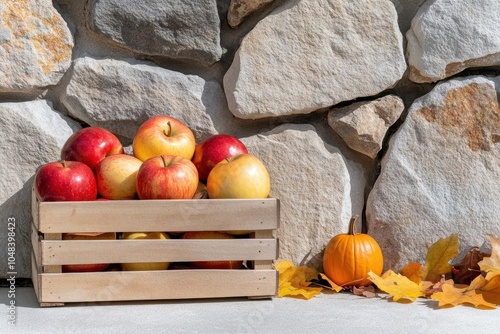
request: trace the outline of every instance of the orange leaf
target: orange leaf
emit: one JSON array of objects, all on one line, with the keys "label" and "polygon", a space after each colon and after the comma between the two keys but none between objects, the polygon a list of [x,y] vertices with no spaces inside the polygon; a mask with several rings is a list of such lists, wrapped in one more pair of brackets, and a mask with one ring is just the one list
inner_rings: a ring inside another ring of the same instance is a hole
[{"label": "orange leaf", "polygon": [[422,273],[423,268],[421,264],[416,262],[412,262],[407,265],[401,269],[400,274],[407,277],[410,280],[418,284],[422,281],[421,273]]},{"label": "orange leaf", "polygon": [[397,301],[402,298],[407,299],[412,301],[419,297],[424,296],[424,291],[429,286],[423,286],[422,284],[418,284],[410,280],[406,277],[395,273],[391,270],[389,270],[380,277],[372,272],[368,273],[370,280],[381,290],[391,295],[392,295],[394,301]]},{"label": "orange leaf", "polygon": [[446,284],[442,286],[442,292],[436,292],[430,298],[439,302],[438,307],[449,305],[454,306],[466,304],[471,304],[477,307],[494,308],[498,305],[500,305],[500,276],[495,276],[490,280],[485,279],[482,275],[478,276],[472,281],[470,286],[464,288],[460,288]]},{"label": "orange leaf", "polygon": [[496,238],[490,235],[488,235],[491,242],[492,248],[492,252],[490,257],[484,257],[483,260],[478,263],[482,271],[491,272],[496,275],[500,275],[500,238]]},{"label": "orange leaf", "polygon": [[325,288],[332,290],[336,292],[340,292],[343,288],[342,287],[337,285],[331,280],[323,273],[319,273],[320,277],[324,280],[327,281],[330,286],[331,287],[322,286]]}]

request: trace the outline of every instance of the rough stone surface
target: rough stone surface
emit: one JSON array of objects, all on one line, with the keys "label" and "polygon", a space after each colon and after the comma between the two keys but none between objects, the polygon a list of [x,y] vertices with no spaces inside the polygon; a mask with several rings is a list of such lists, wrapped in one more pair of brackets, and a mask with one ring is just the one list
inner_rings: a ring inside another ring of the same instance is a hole
[{"label": "rough stone surface", "polygon": [[237,117],[247,119],[296,114],[306,114],[316,110],[360,97],[374,95],[394,85],[402,76],[406,68],[402,45],[402,37],[397,24],[397,15],[392,3],[387,0],[364,0],[355,2],[343,0],[294,0],[277,9],[258,23],[255,27],[243,40],[230,67],[224,77],[224,86],[230,111]]},{"label": "rough stone surface", "polygon": [[340,108],[332,108],[328,115],[328,124],[340,135],[350,148],[366,155],[374,159],[381,149],[386,133],[390,126],[394,124],[401,115],[404,110],[404,103],[400,97],[393,95],[388,95],[373,101],[354,103],[348,106]]},{"label": "rough stone surface", "polygon": [[160,0],[151,0],[146,3],[133,0],[90,0],[87,6],[88,16],[87,26],[92,30],[121,45],[138,53],[155,56],[165,56],[170,58],[191,60],[211,64],[219,60],[222,54],[222,49],[220,45],[220,25],[216,0],[193,1],[189,0],[166,1]]},{"label": "rough stone surface", "polygon": [[457,233],[460,238],[462,252],[472,246],[481,246],[487,240],[486,234],[500,235],[500,211],[498,206],[500,195],[500,185],[498,181],[500,174],[500,114],[499,101],[500,77],[488,78],[479,76],[453,80],[438,85],[428,94],[416,100],[410,108],[405,122],[391,139],[389,149],[382,161],[381,173],[368,197],[366,214],[370,233],[379,241],[384,252],[386,268],[398,269],[412,261],[423,262],[428,247],[438,239]]},{"label": "rough stone surface", "polygon": [[337,148],[323,142],[312,125],[299,125],[285,124],[265,133],[241,139],[251,153],[260,158],[268,169],[271,179],[271,196],[280,199],[281,221],[277,236],[280,240],[280,258],[291,260],[298,264],[302,262],[318,268],[322,267],[322,253],[327,242],[336,234],[346,233],[348,221],[353,213],[361,213],[362,206],[352,204],[358,202],[353,198],[363,198],[364,179],[358,176],[358,166],[350,163],[342,156]]},{"label": "rough stone surface", "polygon": [[228,24],[232,27],[237,27],[245,18],[253,13],[269,4],[275,0],[231,0],[229,7],[227,16]]},{"label": "rough stone surface", "polygon": [[229,121],[228,117],[232,116],[224,102],[224,94],[220,85],[215,82],[208,82],[195,75],[187,75],[148,64],[109,59],[101,60],[85,57],[76,60],[72,69],[69,83],[61,99],[70,115],[87,123],[94,126],[102,126],[126,138],[133,138],[138,127],[148,118],[162,114],[171,116],[180,120],[190,126],[198,140],[219,132],[215,129],[213,119],[217,119],[218,124],[224,128],[224,123]]},{"label": "rough stone surface", "polygon": [[0,7],[0,92],[29,92],[43,89],[48,86],[57,84],[69,67],[71,62],[73,39],[66,23],[54,8],[51,0],[26,0],[12,1],[0,0]]},{"label": "rough stone surface", "polygon": [[15,267],[18,277],[31,277],[31,243],[30,239],[31,227],[31,189],[34,175],[38,167],[46,163],[60,159],[60,150],[67,139],[72,133],[80,128],[78,124],[53,110],[49,102],[42,100],[37,101],[13,103],[0,103],[0,157],[0,169],[2,173],[0,180],[0,220],[5,231],[0,234],[0,249],[4,250],[0,255],[0,278],[5,277],[6,273],[14,270],[7,270],[7,221],[15,221],[16,260]]},{"label": "rough stone surface", "polygon": [[500,7],[497,0],[479,0],[472,3],[465,1],[444,0],[426,1],[417,13],[411,24],[411,28],[406,35],[408,42],[407,53],[410,72],[409,77],[413,82],[434,82],[453,75],[469,67],[490,66],[500,65]]}]

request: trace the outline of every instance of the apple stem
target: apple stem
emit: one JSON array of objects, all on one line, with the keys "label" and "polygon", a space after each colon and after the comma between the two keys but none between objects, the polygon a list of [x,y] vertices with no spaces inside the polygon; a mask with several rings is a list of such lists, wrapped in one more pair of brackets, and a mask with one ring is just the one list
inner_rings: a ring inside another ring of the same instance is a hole
[{"label": "apple stem", "polygon": [[63,167],[67,168],[65,167],[68,167],[66,161],[67,160],[62,160],[61,163],[63,166]]},{"label": "apple stem", "polygon": [[164,155],[161,155],[161,157],[164,167],[167,167],[167,163],[166,163]]},{"label": "apple stem", "polygon": [[167,122],[168,127],[168,131],[166,133],[165,130],[163,131],[166,136],[169,137],[171,136],[171,129],[172,131],[170,121]]}]

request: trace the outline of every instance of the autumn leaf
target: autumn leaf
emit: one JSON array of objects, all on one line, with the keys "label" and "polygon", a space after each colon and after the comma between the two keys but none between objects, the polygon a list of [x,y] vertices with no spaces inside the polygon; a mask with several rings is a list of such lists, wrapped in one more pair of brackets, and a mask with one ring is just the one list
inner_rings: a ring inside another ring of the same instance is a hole
[{"label": "autumn leaf", "polygon": [[352,285],[351,290],[354,295],[363,296],[369,298],[377,297],[377,295],[373,286],[374,285],[369,285],[371,286],[365,286],[359,287],[353,286]]},{"label": "autumn leaf", "polygon": [[428,249],[425,266],[422,275],[425,281],[437,282],[440,280],[441,276],[450,272],[452,266],[448,263],[458,255],[459,243],[458,236],[457,234],[453,234],[445,239],[441,238]]},{"label": "autumn leaf", "polygon": [[422,274],[423,268],[421,264],[417,262],[412,262],[407,265],[401,269],[400,274],[406,277],[412,281],[418,284],[422,281]]},{"label": "autumn leaf", "polygon": [[324,273],[320,273],[319,275],[319,279],[315,280],[312,280],[312,284],[311,285],[320,287],[337,292],[343,291],[343,287],[339,286],[327,277]]},{"label": "autumn leaf", "polygon": [[490,272],[496,275],[500,275],[500,238],[496,238],[488,234],[492,247],[492,252],[490,257],[486,257],[481,261],[478,264],[481,270],[486,272]]},{"label": "autumn leaf", "polygon": [[478,247],[472,247],[469,251],[463,258],[460,263],[453,265],[452,271],[453,275],[453,279],[456,284],[464,284],[469,285],[477,276],[481,274],[481,271],[478,263],[487,255],[483,253],[481,253]]},{"label": "autumn leaf", "polygon": [[397,301],[403,298],[409,300],[413,301],[417,298],[425,295],[424,292],[428,287],[428,285],[418,284],[412,281],[405,276],[396,273],[391,270],[387,270],[381,277],[372,272],[368,273],[370,280],[381,290],[391,295],[394,301]]},{"label": "autumn leaf", "polygon": [[275,264],[275,266],[279,273],[279,280],[278,297],[293,296],[309,299],[320,293],[323,288],[319,287],[310,287],[310,280],[318,277],[318,273],[316,269],[305,266],[295,266],[291,261],[282,260]]},{"label": "autumn leaf", "polygon": [[429,287],[424,291],[426,296],[426,297],[430,297],[433,294],[437,292],[441,292],[443,291],[442,289],[443,285],[447,284],[452,286],[456,283],[451,279],[446,280],[444,276],[443,274],[439,282],[432,284],[432,282],[428,282],[431,283]]},{"label": "autumn leaf", "polygon": [[442,286],[442,292],[436,292],[430,298],[438,301],[438,307],[447,306],[455,306],[465,304],[470,304],[476,307],[494,308],[498,305],[500,305],[500,275],[494,276],[489,280],[481,275],[477,277],[471,282],[470,286],[464,287],[454,287],[456,286],[446,284]]}]

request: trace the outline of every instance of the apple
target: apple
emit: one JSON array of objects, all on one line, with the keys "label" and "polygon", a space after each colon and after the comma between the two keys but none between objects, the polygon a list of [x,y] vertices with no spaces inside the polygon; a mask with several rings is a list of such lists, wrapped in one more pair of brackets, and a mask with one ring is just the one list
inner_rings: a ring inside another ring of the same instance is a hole
[{"label": "apple", "polygon": [[96,177],[98,193],[104,198],[115,200],[133,199],[137,196],[136,185],[137,174],[142,162],[142,161],[133,156],[125,154],[117,154],[105,157],[95,168],[94,172]]},{"label": "apple", "polygon": [[233,136],[225,134],[217,134],[205,139],[196,146],[192,160],[198,170],[200,181],[206,181],[209,174],[212,169],[217,163],[226,158],[240,154],[248,153],[246,146],[237,138]]},{"label": "apple", "polygon": [[[169,262],[144,262],[142,263],[120,263],[122,270],[129,271],[135,271],[158,270],[167,270],[170,264]],[[157,239],[164,240],[169,239],[168,233],[163,232],[132,232],[128,233],[123,233],[122,239],[128,240],[147,239]]]},{"label": "apple", "polygon": [[207,189],[209,197],[213,199],[222,198],[265,198],[269,196],[270,190],[270,177],[267,169],[260,159],[253,155],[248,153],[234,156],[224,159],[214,166],[207,179]]},{"label": "apple", "polygon": [[137,131],[133,139],[133,148],[134,156],[143,161],[156,156],[163,155],[170,155],[179,156],[191,160],[194,152],[196,143],[194,135],[190,128],[180,121],[172,117],[160,115],[150,118],[141,125]]},{"label": "apple", "polygon": [[73,161],[63,161],[59,162],[52,162],[42,165],[37,171],[35,176],[34,185],[35,195],[42,201],[87,201],[96,200],[97,196],[97,188],[95,176],[89,166],[81,162]]},{"label": "apple", "polygon": [[[243,261],[240,260],[236,261],[195,261],[191,262],[191,263],[195,269],[239,269],[242,265]],[[224,232],[214,231],[191,231],[187,232],[183,235],[183,239],[233,239],[236,238],[232,235]]]},{"label": "apple", "polygon": [[149,159],[143,162],[137,174],[136,186],[138,195],[140,199],[191,199],[197,191],[198,185],[198,173],[193,163],[189,160],[180,156],[164,155],[160,155]]},{"label": "apple", "polygon": [[122,144],[114,134],[104,128],[98,127],[87,127],[76,132],[68,138],[63,147],[61,153],[61,159],[64,160],[79,161],[85,163],[93,170],[97,164],[108,155],[119,154],[124,152]]},{"label": "apple", "polygon": [[[61,236],[63,240],[116,240],[116,232],[107,232],[105,233],[65,233]],[[109,267],[110,263],[100,263],[96,264],[78,264],[62,265],[63,272],[92,272],[103,271]]]}]

